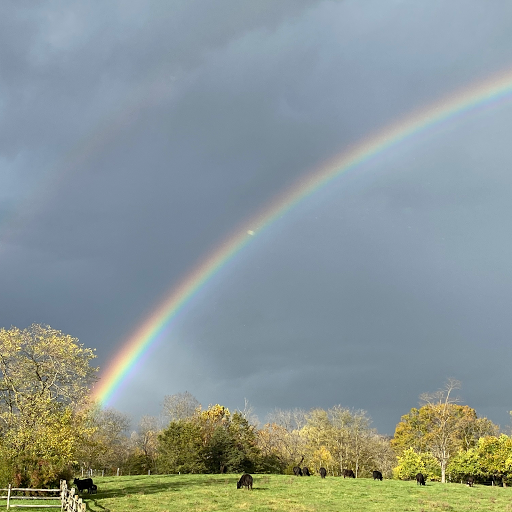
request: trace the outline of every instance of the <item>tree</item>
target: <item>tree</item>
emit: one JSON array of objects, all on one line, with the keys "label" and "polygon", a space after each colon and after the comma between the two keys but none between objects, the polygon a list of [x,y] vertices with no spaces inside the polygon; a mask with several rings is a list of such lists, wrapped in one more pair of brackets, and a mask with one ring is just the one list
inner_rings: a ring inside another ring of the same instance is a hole
[{"label": "tree", "polygon": [[300,453],[304,453],[304,445],[299,443],[304,443],[304,438],[301,438],[298,431],[289,432],[286,428],[275,423],[267,423],[257,433],[257,445],[261,452],[262,458],[270,462],[272,467],[277,468],[281,471],[287,471],[293,474],[292,468],[297,464],[301,457]]},{"label": "tree", "polygon": [[174,421],[159,435],[159,450],[158,462],[160,471],[177,472],[202,472],[217,473],[225,468],[231,472],[253,471],[266,468],[261,463],[260,451],[257,445],[255,427],[251,425],[241,412],[237,411],[232,415],[226,407],[216,404],[190,418]]},{"label": "tree", "polygon": [[365,468],[368,472],[368,476],[370,476],[374,469],[379,469],[386,478],[392,478],[392,469],[396,466],[397,460],[396,455],[390,445],[390,439],[386,436],[381,435],[375,432],[369,439],[365,447],[365,451],[367,454],[367,458],[365,462],[366,466]]},{"label": "tree", "polygon": [[361,474],[371,474],[376,467],[390,474],[390,468],[396,460],[389,446],[389,442],[377,433],[375,429],[371,428],[371,419],[365,411],[348,409],[339,405],[327,410],[319,409],[312,410],[306,415],[307,423],[300,432],[302,437],[306,439],[306,446],[305,450],[307,463],[316,467],[323,466],[334,474],[340,475],[344,469],[352,469],[357,477]]},{"label": "tree", "polygon": [[457,439],[457,435],[462,428],[462,423],[464,423],[464,411],[455,405],[456,398],[450,397],[453,391],[460,388],[460,383],[453,379],[449,379],[444,389],[432,394],[424,394],[420,397],[425,403],[425,409],[427,420],[428,440],[431,453],[438,461],[441,467],[441,482],[445,484],[446,478],[446,468],[451,455],[454,453]]},{"label": "tree", "polygon": [[92,349],[84,348],[77,339],[44,325],[33,324],[30,328],[22,330],[14,327],[8,330],[0,328],[0,404],[3,413],[1,417],[5,424],[9,424],[9,415],[14,415],[36,407],[43,401],[47,403],[55,402],[66,405],[79,403],[86,397],[92,384],[96,379],[97,368],[90,367],[91,360],[96,357]]},{"label": "tree", "polygon": [[310,468],[325,467],[332,475],[341,475],[344,469],[353,469],[357,475],[363,474],[370,475],[374,469],[378,468],[385,472],[387,476],[391,476],[391,468],[396,464],[396,457],[389,446],[389,440],[379,435],[371,426],[371,420],[365,411],[360,410],[356,411],[338,405],[327,410],[317,408],[307,412],[298,410],[290,411],[275,410],[271,417],[275,421],[265,425],[258,433],[258,442],[264,456],[275,456],[289,474],[304,455],[304,464]]},{"label": "tree", "polygon": [[96,377],[97,368],[91,367],[90,363],[95,356],[94,351],[79,344],[78,340],[48,326],[34,324],[26,329],[0,329],[0,442],[2,460],[8,460],[17,484],[40,486],[57,483],[60,477],[66,477],[69,473],[71,465],[76,462],[79,449],[83,439],[88,433],[84,412],[90,388]]},{"label": "tree", "polygon": [[[263,442],[267,445],[262,450],[269,456],[271,452],[280,462],[286,469],[285,470],[293,475],[293,466],[297,465],[305,453],[306,439],[301,433],[302,428],[307,424],[306,410],[296,408],[292,410],[282,410],[277,408],[268,415],[269,422],[264,426],[263,431],[259,436],[259,443]],[[272,447],[270,452],[268,447]]]},{"label": "tree", "polygon": [[150,416],[143,416],[140,421],[137,431],[131,433],[131,445],[133,452],[131,455],[132,461],[130,470],[133,472],[140,473],[145,473],[149,470],[155,471],[157,468],[156,464],[158,444],[158,436],[161,430],[159,418]]},{"label": "tree", "polygon": [[461,450],[456,455],[451,458],[447,468],[447,473],[452,481],[462,481],[470,476],[477,476],[481,474],[480,460],[480,456],[477,448],[473,447],[465,451]]},{"label": "tree", "polygon": [[79,462],[81,467],[86,470],[94,468],[99,469],[113,469],[122,468],[129,455],[130,442],[127,435],[130,425],[130,420],[128,416],[112,408],[103,409],[99,407],[95,407],[89,411],[88,420],[88,424],[90,428],[89,434],[82,445],[79,458]]},{"label": "tree", "polygon": [[30,486],[40,488],[48,486],[53,486],[61,479],[70,479],[72,472],[72,467],[76,463],[83,440],[89,433],[84,418],[70,407],[66,407],[60,410],[48,409],[37,418],[5,431],[2,437],[1,455],[3,462],[8,461],[11,470],[3,476],[8,477],[7,483],[13,483],[17,486],[22,487]]},{"label": "tree", "polygon": [[206,472],[203,438],[201,426],[197,421],[187,420],[179,420],[171,422],[168,426],[158,437],[158,466],[160,471],[166,473],[201,473]]},{"label": "tree", "polygon": [[187,391],[171,395],[167,395],[164,397],[163,408],[163,414],[171,421],[175,421],[188,419],[199,413],[201,409],[201,405],[197,399],[192,394]]},{"label": "tree", "polygon": [[307,415],[307,423],[301,431],[302,437],[306,440],[305,453],[305,462],[307,466],[316,468],[325,467],[330,473],[334,472],[335,461],[331,451],[333,447],[331,440],[333,436],[334,429],[326,411],[322,409],[313,409]]},{"label": "tree", "polygon": [[243,471],[250,472],[254,471],[259,461],[260,451],[257,446],[255,426],[251,424],[243,412],[237,411],[232,416],[228,429],[233,447],[235,447],[234,454],[227,462],[227,466],[233,471]]},{"label": "tree", "polygon": [[512,438],[503,434],[498,437],[494,436],[490,436],[484,437],[479,440],[477,452],[479,457],[479,462],[482,475],[490,476],[503,481],[503,485],[506,486],[506,482],[512,474]]},{"label": "tree", "polygon": [[307,424],[307,412],[303,409],[297,408],[290,410],[283,410],[276,407],[268,416],[268,423],[274,423],[283,427],[290,432],[296,430],[300,430]]},{"label": "tree", "polygon": [[369,440],[376,432],[370,428],[371,421],[366,412],[361,410],[353,412],[352,421],[348,424],[350,440],[350,452],[356,477],[358,476],[360,470],[365,468],[365,450],[368,456],[367,450],[364,449],[369,445]]},{"label": "tree", "polygon": [[337,461],[337,469],[336,474],[341,475],[343,470],[352,465],[352,461],[350,459],[350,426],[352,422],[353,415],[350,409],[337,405],[329,410],[329,417],[333,428],[330,437],[332,445],[331,452]]},{"label": "tree", "polygon": [[402,416],[401,421],[397,426],[392,444],[399,456],[406,450],[411,448],[418,453],[431,453],[439,463],[441,470],[441,481],[446,483],[446,471],[451,457],[456,455],[460,450],[467,450],[476,445],[480,436],[487,432],[495,432],[496,428],[487,418],[477,419],[476,411],[468,406],[457,405],[458,398],[453,397],[453,390],[460,388],[460,383],[453,379],[449,379],[444,389],[432,394],[423,394],[420,398],[424,404],[420,409],[412,408],[409,414]]}]

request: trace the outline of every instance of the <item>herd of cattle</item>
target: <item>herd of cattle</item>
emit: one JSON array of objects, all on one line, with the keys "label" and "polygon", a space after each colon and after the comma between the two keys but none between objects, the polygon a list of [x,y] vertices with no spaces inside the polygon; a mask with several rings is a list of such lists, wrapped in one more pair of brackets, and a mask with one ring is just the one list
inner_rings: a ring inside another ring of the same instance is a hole
[{"label": "herd of cattle", "polygon": [[[253,477],[249,474],[243,474],[237,483],[237,489],[244,487],[252,490],[253,482]],[[311,476],[311,473],[308,467],[295,466],[293,469],[295,476]],[[356,478],[353,470],[347,469],[343,470],[342,474],[344,478]],[[382,481],[383,479],[382,473],[379,471],[373,471],[373,479]],[[323,467],[319,468],[319,473],[322,479],[326,477],[328,471]],[[422,474],[417,474],[421,476],[423,484],[425,486],[425,481]]]},{"label": "herd of cattle", "polygon": [[[81,479],[75,478],[73,482],[79,493],[87,490],[89,494],[97,493],[97,485],[94,484],[92,478]],[[243,474],[237,483],[237,490],[243,487],[252,490],[253,485],[253,477],[249,474]],[[296,476],[311,476],[311,473],[308,467],[294,466],[293,471]],[[355,478],[354,470],[348,469],[342,471],[343,478]],[[418,473],[416,476],[417,485],[425,485],[425,477],[422,473]],[[374,480],[383,480],[383,474],[379,471],[375,470],[372,475]],[[320,467],[319,472],[322,479],[327,477],[327,471],[324,467]],[[467,485],[472,487],[474,483],[474,479],[470,476],[467,480]]]},{"label": "herd of cattle", "polygon": [[[296,476],[311,476],[311,473],[308,467],[301,468],[300,466],[293,467],[293,471]],[[356,478],[353,470],[349,469],[344,469],[342,473],[343,478]],[[373,471],[373,479],[382,481],[383,479],[382,473],[379,471]],[[319,470],[320,478],[325,478],[327,474],[327,470],[322,466]]]},{"label": "herd of cattle", "polygon": [[[250,474],[244,474],[237,483],[237,489],[244,487],[252,490],[253,478]],[[296,476],[311,476],[311,473],[308,467],[294,466],[293,471]],[[352,469],[346,469],[342,471],[343,478],[356,478]],[[422,473],[418,473],[416,476],[417,485],[421,485],[425,486],[426,479]],[[374,480],[383,480],[383,474],[379,471],[375,470],[372,475]],[[326,468],[320,467],[319,472],[322,479],[326,477],[327,473]],[[470,476],[467,479],[467,485],[473,488],[474,478]]]}]

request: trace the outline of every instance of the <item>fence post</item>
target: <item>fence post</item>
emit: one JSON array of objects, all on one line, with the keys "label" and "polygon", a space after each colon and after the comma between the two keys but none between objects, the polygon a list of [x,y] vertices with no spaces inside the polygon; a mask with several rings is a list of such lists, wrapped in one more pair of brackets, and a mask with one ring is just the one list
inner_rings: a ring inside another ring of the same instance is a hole
[{"label": "fence post", "polygon": [[8,489],[7,506],[7,511],[10,507],[10,500],[11,488],[11,484],[9,484]]},{"label": "fence post", "polygon": [[148,476],[150,476],[151,472],[151,470],[148,470]]},{"label": "fence post", "polygon": [[119,476],[120,468],[117,468],[117,476]]},{"label": "fence post", "polygon": [[65,498],[65,490],[67,486],[67,482],[66,481],[61,479],[60,482],[60,487],[61,507],[61,512],[65,511],[64,510]]}]

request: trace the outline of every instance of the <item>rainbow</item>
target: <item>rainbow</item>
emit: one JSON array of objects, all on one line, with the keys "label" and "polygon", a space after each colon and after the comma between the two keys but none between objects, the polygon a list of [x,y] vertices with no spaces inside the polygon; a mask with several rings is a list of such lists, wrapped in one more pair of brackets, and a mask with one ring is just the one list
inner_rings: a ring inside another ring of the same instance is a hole
[{"label": "rainbow", "polygon": [[422,133],[429,128],[444,126],[447,122],[478,110],[497,105],[512,98],[512,72],[507,71],[478,84],[456,92],[448,97],[386,126],[378,132],[354,145],[312,172],[278,197],[262,211],[225,240],[180,282],[135,331],[109,365],[93,390],[93,398],[103,405],[109,405],[150,347],[169,327],[180,311],[218,270],[224,266],[260,232],[308,196],[323,187],[341,174],[355,169],[391,148]]}]

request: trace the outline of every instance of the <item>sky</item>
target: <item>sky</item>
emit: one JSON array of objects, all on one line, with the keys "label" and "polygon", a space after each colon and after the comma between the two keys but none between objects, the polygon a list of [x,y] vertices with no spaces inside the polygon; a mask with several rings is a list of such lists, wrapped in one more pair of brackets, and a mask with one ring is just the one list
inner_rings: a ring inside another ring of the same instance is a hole
[{"label": "sky", "polygon": [[[512,69],[512,4],[506,1],[302,0],[135,1],[81,2],[58,1],[22,2],[4,1],[0,32],[0,327],[22,327],[41,322],[76,337],[87,347],[95,348],[101,378],[136,330],[197,266],[294,186],[355,145],[408,115]],[[417,405],[420,393],[437,391],[451,377],[462,381],[461,400],[503,427],[509,425],[512,314],[511,162],[512,98],[511,94],[500,101],[452,119],[401,142],[315,191],[278,216],[205,281],[125,378],[109,406],[134,417],[159,414],[165,396],[189,390],[203,405],[219,403],[236,410],[248,400],[262,423],[272,409],[348,407],[367,410],[379,432],[392,434],[401,416]]]}]

